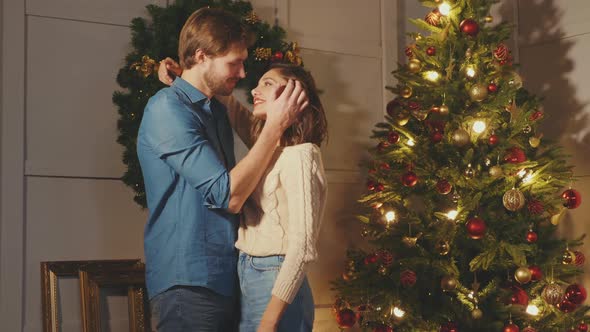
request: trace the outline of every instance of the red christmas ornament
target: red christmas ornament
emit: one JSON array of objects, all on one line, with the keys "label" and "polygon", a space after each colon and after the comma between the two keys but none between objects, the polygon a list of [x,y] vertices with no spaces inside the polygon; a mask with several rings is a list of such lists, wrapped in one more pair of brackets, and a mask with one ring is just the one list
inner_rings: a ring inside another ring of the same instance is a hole
[{"label": "red christmas ornament", "polygon": [[282,60],[284,56],[282,52],[280,51],[278,51],[274,53],[272,57],[272,61],[277,62]]},{"label": "red christmas ornament", "polygon": [[485,222],[483,219],[476,217],[472,217],[474,218],[469,219],[467,223],[466,224],[467,231],[469,235],[472,239],[481,239],[484,235],[487,227]]},{"label": "red christmas ornament", "polygon": [[585,262],[585,256],[582,252],[578,251],[574,251],[575,257],[574,264],[577,266],[582,266]]},{"label": "red christmas ornament", "polygon": [[487,88],[489,93],[496,93],[498,89],[498,88],[497,84],[493,83],[489,83]]},{"label": "red christmas ornament", "polygon": [[400,273],[400,281],[402,285],[406,287],[410,287],[414,285],[416,282],[417,276],[416,278],[416,274],[414,271],[407,269],[409,270],[405,270]]},{"label": "red christmas ornament", "polygon": [[529,299],[528,295],[525,290],[517,286],[514,285],[511,287],[512,291],[512,295],[510,299],[510,303],[516,305],[528,306]]},{"label": "red christmas ornament", "polygon": [[460,24],[460,28],[461,32],[467,35],[472,37],[477,35],[479,31],[479,26],[477,22],[473,19],[464,19]]},{"label": "red christmas ornament", "polygon": [[565,191],[564,191],[561,196],[563,200],[563,206],[569,209],[574,209],[580,206],[582,202],[581,195],[577,190],[573,189],[569,189]]},{"label": "red christmas ornament", "polygon": [[390,131],[388,134],[388,142],[392,144],[395,144],[399,142],[400,136],[396,131]]},{"label": "red christmas ornament", "polygon": [[417,175],[413,172],[412,171],[408,171],[408,172],[402,175],[401,180],[403,185],[407,187],[411,187],[415,186],[418,180],[418,179]]},{"label": "red christmas ornament", "polygon": [[431,46],[426,49],[426,51],[427,55],[432,56],[434,56],[436,53],[436,48],[433,46]]},{"label": "red christmas ornament", "polygon": [[521,163],[527,160],[526,156],[523,150],[517,147],[513,147],[506,150],[507,153],[505,157],[504,156],[504,161],[511,163]]},{"label": "red christmas ornament", "polygon": [[557,306],[558,309],[565,313],[567,313],[571,312],[575,310],[577,306],[573,303],[565,299],[561,301],[563,302],[558,303]]},{"label": "red christmas ornament", "polygon": [[520,328],[515,324],[511,322],[503,327],[503,332],[519,332],[520,330]]},{"label": "red christmas ornament", "polygon": [[443,139],[443,133],[439,131],[436,131],[431,134],[431,141],[434,143],[438,143],[442,141]]},{"label": "red christmas ornament", "polygon": [[402,107],[402,105],[398,99],[396,98],[390,101],[389,101],[386,107],[387,114],[391,117],[395,117],[398,109]]},{"label": "red christmas ornament", "polygon": [[535,243],[537,241],[538,237],[537,233],[531,230],[527,232],[526,237],[527,242],[531,243]]},{"label": "red christmas ornament", "polygon": [[375,254],[370,254],[365,257],[364,262],[365,265],[370,265],[376,263],[378,260],[378,256]]},{"label": "red christmas ornament", "polygon": [[580,305],[581,304],[586,300],[587,294],[585,289],[582,285],[576,284],[572,284],[566,288],[564,299],[565,300],[571,302],[576,305]]},{"label": "red christmas ornament", "polygon": [[382,163],[381,163],[379,167],[380,167],[381,170],[390,170],[390,165],[388,163],[384,162]]},{"label": "red christmas ornament", "polygon": [[489,137],[488,141],[490,145],[496,145],[499,141],[499,137],[497,135],[493,134]]},{"label": "red christmas ornament", "polygon": [[375,185],[375,190],[376,192],[380,192],[384,190],[384,185],[380,183],[377,183],[376,187]]},{"label": "red christmas ornament", "polygon": [[391,145],[387,142],[385,141],[381,141],[377,146],[378,153],[379,152],[384,152],[386,148],[387,148]]},{"label": "red christmas ornament", "polygon": [[542,202],[538,200],[534,199],[533,199],[529,201],[527,206],[528,210],[531,214],[538,215],[542,214],[544,211],[544,207]]},{"label": "red christmas ornament", "polygon": [[380,324],[381,325],[378,325],[373,328],[373,332],[392,332],[394,331],[392,327]]},{"label": "red christmas ornament", "polygon": [[536,111],[530,115],[529,120],[531,121],[535,121],[542,118],[544,115],[545,114],[541,111]]},{"label": "red christmas ornament", "polygon": [[577,328],[579,332],[587,332],[588,330],[588,325],[585,323],[583,322],[579,324]]},{"label": "red christmas ornament", "polygon": [[537,281],[543,278],[543,273],[540,267],[535,265],[532,265],[528,267],[531,273],[531,280],[533,281]]},{"label": "red christmas ornament", "polygon": [[392,264],[394,259],[394,257],[392,253],[387,250],[383,249],[378,250],[376,253],[376,254],[385,266],[388,266]]},{"label": "red christmas ornament", "polygon": [[501,43],[497,45],[498,46],[494,49],[493,54],[494,58],[499,61],[504,61],[508,60],[510,53],[509,49],[508,48],[505,44]]},{"label": "red christmas ornament", "polygon": [[419,110],[421,106],[420,103],[414,101],[410,101],[409,103],[408,101],[408,106],[409,110],[414,111]]},{"label": "red christmas ornament", "polygon": [[338,311],[336,315],[336,320],[339,327],[344,328],[351,328],[356,322],[356,315],[354,311],[350,309],[343,309],[339,311]]},{"label": "red christmas ornament", "polygon": [[408,58],[412,58],[413,56],[413,52],[412,47],[413,49],[414,45],[410,45],[405,48],[405,54]]},{"label": "red christmas ornament", "polygon": [[450,321],[442,325],[441,326],[439,330],[439,332],[459,332],[459,330],[458,325],[454,322]]},{"label": "red christmas ornament", "polygon": [[373,181],[369,180],[369,182],[368,180],[366,184],[367,186],[367,190],[370,191],[374,191],[376,187],[376,183]]},{"label": "red christmas ornament", "polygon": [[438,181],[436,185],[436,189],[439,194],[446,195],[450,193],[452,189],[452,185],[445,179],[442,179]]}]

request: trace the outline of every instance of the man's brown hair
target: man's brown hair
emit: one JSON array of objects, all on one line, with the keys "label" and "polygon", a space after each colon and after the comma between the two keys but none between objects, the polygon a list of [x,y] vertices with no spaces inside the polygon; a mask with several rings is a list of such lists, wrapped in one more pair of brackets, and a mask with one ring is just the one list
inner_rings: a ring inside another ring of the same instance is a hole
[{"label": "man's brown hair", "polygon": [[233,47],[237,46],[246,48],[253,44],[253,36],[248,30],[238,17],[227,11],[217,8],[201,8],[193,13],[186,21],[181,31],[179,38],[179,45],[178,52],[180,65],[184,69],[191,69],[195,64],[194,54],[200,48],[207,56],[220,56],[225,54]]}]

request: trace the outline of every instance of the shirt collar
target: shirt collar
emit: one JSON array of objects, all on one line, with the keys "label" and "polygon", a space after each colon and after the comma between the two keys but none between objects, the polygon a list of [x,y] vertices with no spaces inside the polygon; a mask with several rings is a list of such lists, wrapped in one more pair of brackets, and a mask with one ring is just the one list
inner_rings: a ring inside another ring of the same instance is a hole
[{"label": "shirt collar", "polygon": [[180,90],[188,97],[189,101],[193,104],[205,101],[207,100],[207,96],[203,94],[203,93],[188,82],[180,77],[177,77],[172,84],[172,86]]}]

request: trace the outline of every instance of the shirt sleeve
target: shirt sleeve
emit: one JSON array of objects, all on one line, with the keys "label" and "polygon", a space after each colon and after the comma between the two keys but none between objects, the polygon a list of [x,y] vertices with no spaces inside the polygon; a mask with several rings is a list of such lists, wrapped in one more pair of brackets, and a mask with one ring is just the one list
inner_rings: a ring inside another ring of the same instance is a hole
[{"label": "shirt sleeve", "polygon": [[288,245],[285,257],[271,294],[290,304],[295,297],[304,279],[309,263],[317,259],[317,253],[316,244],[319,232],[327,191],[320,154],[315,152],[311,149],[292,150],[291,158],[285,158],[282,164],[280,176],[281,182],[287,193],[286,197],[288,209]]},{"label": "shirt sleeve", "polygon": [[165,95],[146,107],[142,121],[146,141],[156,154],[160,158],[193,187],[201,193],[204,198],[205,205],[210,208],[228,209],[230,194],[230,179],[228,171],[219,157],[214,147],[207,137],[204,125],[197,113],[178,100]]},{"label": "shirt sleeve", "polygon": [[227,97],[224,96],[216,97],[226,107],[231,126],[246,146],[250,149],[254,143],[252,137],[251,130],[255,119],[251,112],[231,95]]}]

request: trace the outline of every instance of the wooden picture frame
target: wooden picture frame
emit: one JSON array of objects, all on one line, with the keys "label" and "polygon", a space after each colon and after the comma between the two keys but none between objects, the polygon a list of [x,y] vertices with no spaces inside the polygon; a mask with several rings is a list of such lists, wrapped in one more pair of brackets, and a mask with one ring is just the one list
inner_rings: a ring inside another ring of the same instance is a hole
[{"label": "wooden picture frame", "polygon": [[137,265],[141,261],[138,259],[126,259],[122,260],[100,260],[78,261],[45,261],[40,263],[41,281],[42,311],[42,323],[44,332],[58,332],[62,329],[59,319],[60,313],[58,299],[58,281],[59,277],[79,277],[79,269],[90,267],[94,269],[106,266],[119,266],[121,267]]},{"label": "wooden picture frame", "polygon": [[145,266],[142,262],[131,266],[111,266],[99,268],[92,266],[79,269],[80,286],[82,309],[83,332],[101,332],[100,289],[104,287],[121,287],[127,290],[128,305],[129,327],[130,332],[150,332],[149,310],[144,310],[147,306],[147,294],[145,286]]}]

